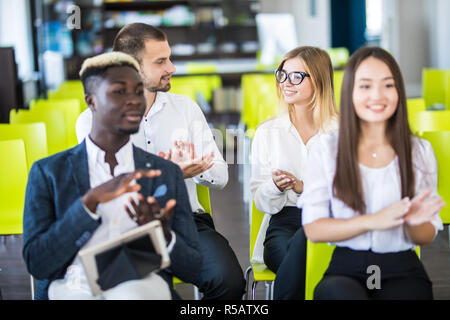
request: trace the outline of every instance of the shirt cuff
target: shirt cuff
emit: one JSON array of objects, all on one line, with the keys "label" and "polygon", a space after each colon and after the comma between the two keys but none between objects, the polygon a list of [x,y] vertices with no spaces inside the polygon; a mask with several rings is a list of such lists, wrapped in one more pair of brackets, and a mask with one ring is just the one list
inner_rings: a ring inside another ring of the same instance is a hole
[{"label": "shirt cuff", "polygon": [[173,249],[174,246],[176,242],[176,234],[172,231],[171,230],[171,235],[172,235],[170,243],[167,246],[167,250],[169,254],[170,254]]},{"label": "shirt cuff", "polygon": [[98,219],[99,221],[100,217],[98,214],[92,213],[82,202],[82,205],[87,213],[88,213],[91,218],[97,221]]},{"label": "shirt cuff", "polygon": [[194,177],[193,178],[194,182],[198,184],[202,184],[202,182],[207,184],[214,185],[218,184],[218,179],[214,179],[214,178],[211,174],[206,171]]},{"label": "shirt cuff", "polygon": [[274,179],[270,179],[270,181],[266,184],[267,186],[267,191],[274,195],[280,195],[284,193],[285,192],[280,191],[273,180]]}]

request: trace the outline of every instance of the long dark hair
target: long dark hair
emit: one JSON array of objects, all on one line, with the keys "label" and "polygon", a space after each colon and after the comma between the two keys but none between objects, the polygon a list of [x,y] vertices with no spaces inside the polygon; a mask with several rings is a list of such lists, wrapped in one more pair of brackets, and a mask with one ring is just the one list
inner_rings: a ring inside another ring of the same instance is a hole
[{"label": "long dark hair", "polygon": [[339,136],[336,169],[333,185],[334,195],[354,210],[364,214],[366,210],[365,202],[358,162],[357,152],[360,135],[360,120],[355,112],[352,98],[353,94],[355,75],[356,70],[365,59],[372,57],[383,61],[389,68],[394,78],[395,85],[398,95],[398,103],[396,111],[389,119],[386,128],[386,136],[397,156],[400,170],[401,190],[402,197],[414,197],[414,179],[412,153],[412,134],[408,123],[405,86],[399,66],[390,53],[378,47],[363,47],[355,52],[351,57],[345,68],[341,94]]}]

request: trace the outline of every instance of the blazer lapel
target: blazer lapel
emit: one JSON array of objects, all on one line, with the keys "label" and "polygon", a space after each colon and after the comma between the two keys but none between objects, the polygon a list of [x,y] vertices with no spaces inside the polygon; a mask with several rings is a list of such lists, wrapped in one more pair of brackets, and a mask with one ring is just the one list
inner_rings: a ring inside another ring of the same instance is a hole
[{"label": "blazer lapel", "polygon": [[72,149],[72,153],[69,157],[69,165],[68,172],[71,172],[80,196],[84,195],[90,188],[90,184],[88,163],[87,156],[85,140],[76,147]]},{"label": "blazer lapel", "polygon": [[[144,169],[148,170],[149,169],[153,169],[154,164],[151,158],[146,153],[135,146],[133,144],[133,154],[135,166],[135,169]],[[152,195],[153,183],[153,179],[144,178],[139,180],[141,185],[141,189],[140,193],[146,196]]]}]

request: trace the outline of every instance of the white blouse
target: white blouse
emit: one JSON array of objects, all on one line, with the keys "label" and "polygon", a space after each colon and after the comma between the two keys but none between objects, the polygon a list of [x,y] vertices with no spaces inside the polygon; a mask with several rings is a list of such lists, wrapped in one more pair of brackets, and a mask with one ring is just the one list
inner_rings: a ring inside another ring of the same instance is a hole
[{"label": "white blouse", "polygon": [[[275,118],[262,123],[257,129],[252,142],[250,160],[251,158],[251,173],[250,188],[253,200],[257,209],[265,213],[256,241],[255,246],[253,251],[252,262],[258,262],[263,263],[263,245],[271,216],[279,212],[286,206],[296,206],[299,195],[294,190],[288,190],[282,193],[274,183],[272,177],[272,169],[279,169],[286,171],[294,175],[298,179],[303,180],[306,164],[307,155],[311,145],[317,138],[319,133],[312,137],[305,145],[298,132],[290,120],[288,112],[286,112]],[[332,130],[337,128],[337,123],[335,121],[328,130]]]},{"label": "white blouse", "polygon": [[[332,187],[335,173],[338,141],[338,133],[322,135],[311,148],[307,162],[308,167],[315,169],[308,170],[304,178],[304,190],[297,204],[303,211],[302,223],[306,225],[322,218],[348,219],[360,215],[340,200],[333,196]],[[359,164],[367,214],[372,214],[396,202],[401,200],[401,185],[398,160],[396,156],[393,161],[383,168],[370,168]],[[415,244],[411,242],[402,225],[391,229],[370,231],[350,239],[334,243],[338,246],[350,248],[356,250],[371,250],[378,253],[397,252],[416,248]],[[415,195],[419,194],[428,189],[432,189],[432,196],[437,196],[437,162],[431,145],[428,141],[413,137],[413,162],[415,178]],[[443,230],[443,224],[438,214],[431,222],[437,230]]]}]

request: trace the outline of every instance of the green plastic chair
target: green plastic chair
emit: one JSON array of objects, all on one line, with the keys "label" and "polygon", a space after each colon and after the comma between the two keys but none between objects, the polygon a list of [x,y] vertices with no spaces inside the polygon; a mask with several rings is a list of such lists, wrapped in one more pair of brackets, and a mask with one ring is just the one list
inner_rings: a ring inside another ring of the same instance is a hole
[{"label": "green plastic chair", "polygon": [[64,115],[64,119],[66,127],[66,147],[69,148],[77,145],[78,144],[76,136],[76,121],[80,113],[80,104],[77,99],[55,100],[45,100],[41,99],[31,101],[30,106],[30,110],[36,110],[40,109],[51,110],[58,110],[62,111]]},{"label": "green plastic chair", "polygon": [[247,290],[247,301],[249,298],[249,293],[248,286],[250,282],[250,273],[253,273],[252,292],[251,296],[252,300],[255,300],[256,288],[258,282],[265,281],[267,285],[266,296],[266,300],[271,300],[272,296],[271,292],[272,292],[273,281],[275,280],[275,273],[268,269],[264,263],[256,263],[251,261],[256,240],[264,215],[264,213],[258,210],[255,205],[253,200],[252,202],[251,212],[250,235],[250,265],[247,269],[245,273],[246,284]]},{"label": "green plastic chair", "polygon": [[342,68],[345,66],[349,59],[350,54],[348,49],[344,47],[335,47],[337,48],[332,48],[326,49],[326,50],[330,57],[330,59],[334,68]]},{"label": "green plastic chair", "polygon": [[20,110],[17,113],[15,110],[11,110],[10,115],[10,124],[22,124],[40,122],[45,123],[47,139],[48,155],[52,155],[56,153],[64,150],[67,148],[66,127],[64,120],[64,115],[62,111],[58,110],[50,110],[38,109],[33,111],[27,110]]},{"label": "green plastic chair", "polygon": [[447,205],[440,211],[440,215],[442,220],[444,224],[450,224],[450,153],[450,131],[438,131],[434,132],[424,132],[422,137],[430,142],[432,146],[437,160],[438,166],[438,194],[442,197],[444,201]]},{"label": "green plastic chair", "polygon": [[222,82],[220,76],[214,75],[208,75],[202,76],[193,76],[173,77],[171,80],[171,88],[170,92],[178,94],[185,95],[193,99],[193,100],[197,100],[195,95],[198,93],[202,94],[205,99],[210,102],[212,99],[213,91],[218,88],[222,87]]},{"label": "green plastic chair", "polygon": [[[305,291],[305,300],[313,300],[313,297],[315,288],[322,278],[329,265],[331,261],[332,255],[336,246],[334,245],[330,245],[327,243],[314,243],[307,239],[307,255],[306,268]],[[416,253],[420,259],[420,247],[416,247]]]},{"label": "green plastic chair", "polygon": [[198,200],[200,204],[204,209],[206,213],[209,213],[212,217],[212,210],[211,205],[209,188],[201,185],[197,184],[197,194]]},{"label": "green plastic chair", "polygon": [[81,80],[67,80],[60,85],[58,89],[53,91],[49,90],[47,93],[48,99],[55,100],[78,99],[80,106],[80,112],[84,111],[88,107],[85,101],[85,97],[84,90]]},{"label": "green plastic chair", "polygon": [[246,74],[241,77],[242,99],[242,109],[240,122],[244,124],[247,129],[255,129],[262,122],[276,115],[278,111],[278,100],[275,83],[275,78],[273,74]]},{"label": "green plastic chair", "polygon": [[343,80],[344,72],[343,70],[334,70],[333,74],[334,82],[334,87],[335,101],[337,109],[339,110],[340,106],[340,101],[342,84]]},{"label": "green plastic chair", "polygon": [[23,214],[25,194],[28,172],[25,151],[25,146],[23,140],[9,140],[5,141],[0,141],[0,171],[0,235],[23,234]]},{"label": "green plastic chair", "polygon": [[217,65],[214,63],[191,62],[190,62],[187,62],[186,65],[188,74],[192,74],[211,73],[217,73]]},{"label": "green plastic chair", "polygon": [[314,289],[322,278],[325,272],[329,265],[335,246],[331,246],[326,243],[313,243],[309,240],[307,240],[307,252],[306,267],[305,290],[305,300],[312,300],[313,298]]},{"label": "green plastic chair", "polygon": [[409,98],[411,99],[407,99],[407,105],[408,119],[411,129],[412,127],[415,115],[418,112],[427,111],[425,101],[423,98]]},{"label": "green plastic chair", "polygon": [[447,109],[450,109],[450,69],[447,73],[447,82],[446,80],[447,85],[445,94],[445,98],[446,102],[445,104]]},{"label": "green plastic chair", "polygon": [[[48,156],[47,147],[47,141],[45,125],[44,123],[31,123],[29,124],[0,124],[0,140],[10,140],[21,139],[24,141],[26,156],[27,168],[30,169],[32,164],[37,160],[41,159]],[[9,157],[9,153],[2,153],[2,157]]]},{"label": "green plastic chair", "polygon": [[411,119],[410,126],[413,133],[420,135],[424,132],[429,131],[450,131],[450,110],[445,110],[441,111],[423,111],[417,112],[411,115]]},{"label": "green plastic chair", "polygon": [[[425,100],[427,107],[431,107],[436,104],[445,105],[446,103],[446,94],[449,70],[438,69],[424,68],[422,71],[422,96]],[[448,109],[450,106],[447,106]]]}]

